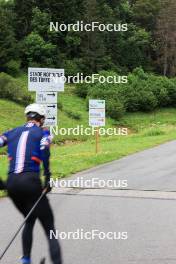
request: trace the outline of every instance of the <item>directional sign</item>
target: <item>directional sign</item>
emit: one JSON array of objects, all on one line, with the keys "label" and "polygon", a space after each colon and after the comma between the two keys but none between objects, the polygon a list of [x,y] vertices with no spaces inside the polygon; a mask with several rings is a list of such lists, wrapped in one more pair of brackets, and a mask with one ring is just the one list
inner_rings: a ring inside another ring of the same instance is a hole
[{"label": "directional sign", "polygon": [[89,126],[100,127],[101,126],[105,126],[105,118],[91,118],[89,121]]},{"label": "directional sign", "polygon": [[94,100],[90,99],[89,102],[89,109],[93,108],[94,109],[99,109],[97,108],[101,109],[105,109],[105,100]]},{"label": "directional sign", "polygon": [[89,109],[89,118],[105,118],[105,109]]},{"label": "directional sign", "polygon": [[89,126],[99,127],[101,126],[105,126],[105,100],[89,100]]},{"label": "directional sign", "polygon": [[64,84],[65,80],[64,75],[64,69],[60,69],[42,68],[28,68],[28,87],[29,91],[57,91],[59,92],[64,91]]},{"label": "directional sign", "polygon": [[45,124],[43,125],[48,126],[57,126],[57,104],[43,104],[44,108],[45,107],[46,111],[46,115]]},{"label": "directional sign", "polygon": [[41,104],[56,104],[57,102],[57,93],[55,92],[37,92],[36,95],[36,103]]}]

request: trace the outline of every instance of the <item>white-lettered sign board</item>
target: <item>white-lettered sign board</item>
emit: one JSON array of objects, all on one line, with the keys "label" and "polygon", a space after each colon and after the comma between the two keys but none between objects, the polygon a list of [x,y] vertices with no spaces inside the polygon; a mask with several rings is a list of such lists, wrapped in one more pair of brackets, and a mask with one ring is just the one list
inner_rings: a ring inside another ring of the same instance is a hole
[{"label": "white-lettered sign board", "polygon": [[89,126],[98,127],[105,126],[105,100],[91,100],[93,99],[89,100]]},{"label": "white-lettered sign board", "polygon": [[51,91],[60,92],[64,91],[64,69],[60,69],[42,68],[28,68],[28,87],[29,91]]},{"label": "white-lettered sign board", "polygon": [[36,103],[41,104],[57,104],[57,93],[55,92],[36,92]]},{"label": "white-lettered sign board", "polygon": [[44,108],[45,106],[46,112],[46,117],[44,125],[47,126],[57,126],[57,111],[58,113],[57,108],[57,104],[43,104]]}]

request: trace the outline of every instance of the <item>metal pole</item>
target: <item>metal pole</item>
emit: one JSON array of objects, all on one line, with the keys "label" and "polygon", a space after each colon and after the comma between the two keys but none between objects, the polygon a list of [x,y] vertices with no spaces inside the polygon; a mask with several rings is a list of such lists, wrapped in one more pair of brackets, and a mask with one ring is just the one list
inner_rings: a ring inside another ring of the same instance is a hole
[{"label": "metal pole", "polygon": [[34,210],[45,194],[47,193],[47,189],[45,189],[42,193],[41,195],[36,202],[28,214],[25,218],[23,222],[20,226],[16,232],[7,246],[3,252],[0,257],[0,259],[1,261],[3,257],[7,251],[10,247],[13,242],[23,227],[28,219],[31,215]]},{"label": "metal pole", "polygon": [[96,135],[96,155],[99,151],[99,129],[97,126]]}]

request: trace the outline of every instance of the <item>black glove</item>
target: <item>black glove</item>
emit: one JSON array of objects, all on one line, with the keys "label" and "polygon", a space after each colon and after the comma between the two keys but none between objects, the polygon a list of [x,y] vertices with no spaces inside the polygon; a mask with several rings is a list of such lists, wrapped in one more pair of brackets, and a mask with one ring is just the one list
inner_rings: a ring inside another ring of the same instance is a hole
[{"label": "black glove", "polygon": [[47,189],[47,193],[48,193],[52,190],[52,186],[50,186],[50,181],[51,173],[49,172],[45,173],[47,172],[44,173],[45,179],[44,189]]},{"label": "black glove", "polygon": [[47,193],[51,192],[52,188],[50,185],[50,182],[46,182],[48,183],[45,183],[45,185],[44,189],[46,189]]},{"label": "black glove", "polygon": [[6,189],[6,185],[0,178],[0,190],[5,190]]}]

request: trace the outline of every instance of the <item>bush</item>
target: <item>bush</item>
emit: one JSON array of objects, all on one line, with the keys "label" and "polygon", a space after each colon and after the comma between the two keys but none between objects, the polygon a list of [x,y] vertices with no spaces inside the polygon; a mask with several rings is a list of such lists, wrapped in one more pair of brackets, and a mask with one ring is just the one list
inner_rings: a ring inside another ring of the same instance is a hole
[{"label": "bush", "polygon": [[157,98],[153,92],[150,83],[150,79],[148,75],[144,73],[142,69],[137,69],[132,73],[134,74],[129,74],[128,79],[128,84],[124,86],[124,89],[122,88],[120,93],[123,98],[126,109],[130,112],[143,111],[151,111],[155,109],[158,105],[158,101]]},{"label": "bush", "polygon": [[[162,77],[151,74],[145,73],[142,68],[136,68],[133,72],[128,75],[128,83],[124,84],[112,84],[104,83],[102,84],[97,82],[93,84],[83,84],[77,85],[76,92],[80,97],[87,97],[87,99],[104,99],[106,102],[106,109],[108,116],[117,119],[123,115],[126,111],[130,112],[143,111],[152,111],[158,107],[172,106],[176,106],[176,79],[169,79],[166,77]],[[106,77],[111,75],[117,76],[117,74],[113,72],[102,71],[103,72],[98,73]]]},{"label": "bush", "polygon": [[65,112],[68,116],[69,117],[76,120],[80,120],[81,118],[81,114],[80,113],[76,113],[71,111],[66,110]]},{"label": "bush", "polygon": [[142,92],[141,90],[139,101],[139,110],[142,111],[153,111],[157,106],[158,102],[155,96],[152,91],[144,90]]},{"label": "bush", "polygon": [[54,58],[56,54],[56,46],[49,42],[47,42],[38,34],[34,32],[31,32],[29,35],[24,38],[21,44],[22,55],[25,60],[25,66],[30,65],[30,66],[35,64],[36,63],[41,66],[44,65],[49,66],[47,67],[53,66],[54,60]]},{"label": "bush", "polygon": [[125,112],[125,108],[122,102],[112,99],[110,100],[108,100],[106,104],[107,111],[106,111],[108,116],[109,116],[114,119],[118,119],[122,117],[123,116]]},{"label": "bush", "polygon": [[0,73],[0,98],[11,100],[15,102],[19,103],[23,105],[26,105],[32,102],[32,98],[30,94],[26,91],[25,91],[23,87],[20,87],[19,83],[12,77],[5,73]]},{"label": "bush", "polygon": [[170,105],[170,101],[168,89],[169,89],[169,84],[170,80],[168,78],[164,77],[160,77],[152,75],[150,75],[148,83],[149,83],[149,87],[150,86],[153,93],[156,97],[158,101],[158,106],[161,107],[169,106]]},{"label": "bush", "polygon": [[166,81],[167,85],[167,89],[169,98],[169,106],[174,106],[175,108],[176,104],[176,81],[175,79],[171,80],[167,79]]},{"label": "bush", "polygon": [[75,91],[76,95],[77,95],[82,98],[86,98],[88,94],[88,91],[91,85],[89,84],[85,84],[87,83],[83,84],[77,84],[76,87]]},{"label": "bush", "polygon": [[[106,101],[106,110],[107,116],[108,116],[115,119],[118,119],[126,112],[123,100],[123,97],[120,97],[120,85],[116,85],[107,83],[99,83],[98,81],[95,83],[87,86],[87,101],[90,99],[102,99]],[[118,76],[116,73],[112,72],[103,71],[99,73],[99,74],[106,77],[109,76]]]},{"label": "bush", "polygon": [[15,77],[15,76],[19,75],[20,71],[20,67],[21,63],[20,61],[12,60],[9,61],[9,62],[5,64],[6,72],[11,75]]},{"label": "bush", "polygon": [[67,60],[66,58],[64,61],[63,67],[65,70],[65,75],[68,76],[75,76],[80,70],[78,66],[79,64],[79,59]]}]

